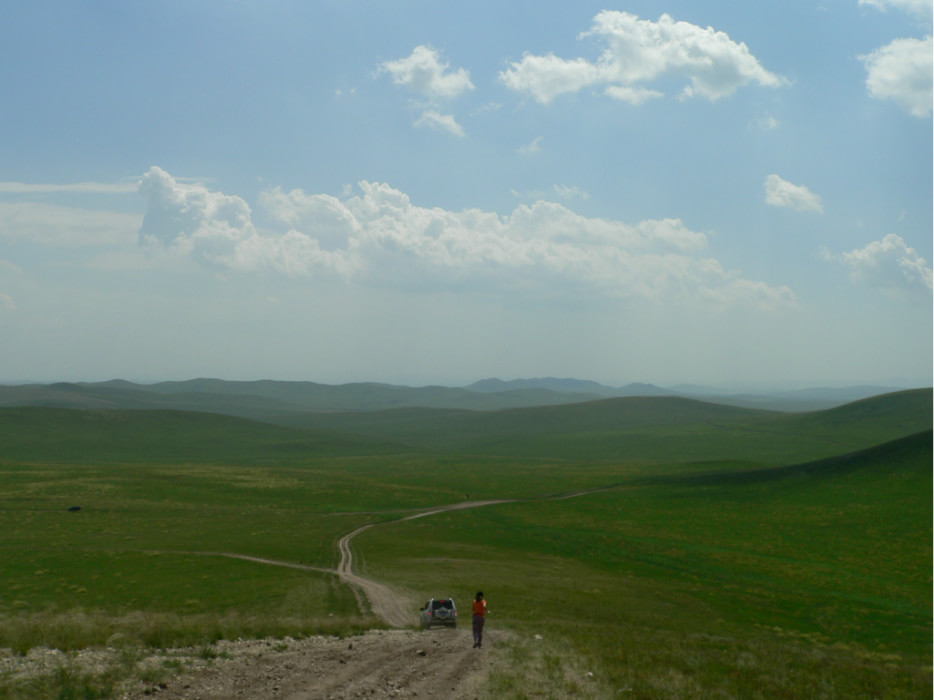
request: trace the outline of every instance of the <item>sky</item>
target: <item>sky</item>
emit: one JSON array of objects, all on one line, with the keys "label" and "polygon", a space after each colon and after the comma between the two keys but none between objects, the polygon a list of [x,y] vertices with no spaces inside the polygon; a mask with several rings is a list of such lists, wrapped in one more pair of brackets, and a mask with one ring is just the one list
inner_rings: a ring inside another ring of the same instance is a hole
[{"label": "sky", "polygon": [[33,0],[0,4],[0,382],[128,380],[146,382],[204,377],[461,386],[483,378],[574,377],[620,386],[633,382],[783,388],[856,384],[930,386],[932,375],[932,3],[920,0],[830,0],[757,3],[704,0],[606,2],[386,0],[96,0]]}]

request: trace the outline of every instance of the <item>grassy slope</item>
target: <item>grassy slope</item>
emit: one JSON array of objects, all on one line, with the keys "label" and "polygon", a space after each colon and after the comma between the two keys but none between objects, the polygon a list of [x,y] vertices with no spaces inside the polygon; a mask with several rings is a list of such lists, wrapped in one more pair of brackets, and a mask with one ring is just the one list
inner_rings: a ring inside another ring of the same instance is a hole
[{"label": "grassy slope", "polygon": [[334,386],[308,382],[256,381],[244,382],[209,379],[143,385],[119,380],[96,383],[59,383],[47,385],[0,386],[0,406],[37,406],[84,409],[143,410],[168,409],[212,412],[274,422],[285,420],[296,413],[364,410],[373,411],[404,407],[452,408],[481,411],[593,400],[596,395],[564,393],[533,388],[508,391],[490,394],[437,386],[415,388],[374,383],[359,383]]},{"label": "grassy slope", "polygon": [[401,449],[388,441],[356,436],[350,437],[323,431],[297,430],[214,414],[171,411],[107,411],[48,408],[0,408],[0,460],[37,462],[48,461],[66,461],[74,463],[126,462],[131,463],[219,462],[248,463],[280,463],[326,455],[397,453]]},{"label": "grassy slope", "polygon": [[931,607],[931,435],[930,431],[847,457],[783,470],[759,471],[753,479],[734,474],[674,479],[550,503],[513,504],[368,530],[360,544],[372,573],[425,596],[439,591],[467,599],[478,586],[485,590],[495,614],[490,624],[568,640],[596,663],[609,687],[629,687],[642,697],[698,696],[759,697],[918,697],[930,694],[930,674],[921,668],[930,663]]},{"label": "grassy slope", "polygon": [[295,417],[302,425],[398,441],[449,453],[583,462],[594,460],[671,462],[731,460],[786,464],[864,448],[931,427],[933,418],[930,388],[875,397],[836,409],[805,414],[788,414],[739,408],[674,397],[623,398],[568,405],[486,412],[409,410]]},{"label": "grassy slope", "polygon": [[[151,410],[163,409],[213,412],[272,422],[293,422],[296,413],[347,411],[377,411],[408,407],[435,408],[480,411],[586,402],[609,396],[666,396],[672,393],[649,385],[636,385],[615,389],[577,380],[541,380],[493,383],[494,391],[433,386],[411,387],[372,383],[325,385],[311,382],[253,381],[229,381],[214,379],[196,379],[187,381],[140,384],[119,380],[91,383],[65,383],[0,386],[0,406],[40,406],[66,408]],[[852,387],[845,390],[817,390],[776,395],[695,397],[712,402],[754,408],[788,411],[816,410],[884,392],[881,387]]]},{"label": "grassy slope", "polygon": [[150,387],[119,381],[99,383],[59,383],[44,385],[0,386],[0,407],[51,407],[75,409],[120,410],[177,410],[210,412],[247,417],[255,417],[266,413],[301,411],[302,407],[278,398],[234,393],[222,393],[206,390],[173,393],[155,391]]},{"label": "grassy slope", "polygon": [[486,395],[459,388],[437,386],[409,387],[370,382],[338,385],[327,385],[310,382],[290,382],[266,380],[247,382],[237,382],[208,379],[201,379],[184,382],[168,382],[147,387],[151,391],[169,394],[192,391],[216,393],[225,396],[246,395],[278,400],[311,411],[338,411],[385,410],[399,407],[456,408],[474,410],[495,410],[511,406],[530,406],[548,403],[562,403],[591,400],[595,396],[582,393],[561,393],[540,389],[525,389]]},{"label": "grassy slope", "polygon": [[[0,646],[25,647],[41,639],[64,645],[104,641],[114,630],[130,635],[140,619],[119,617],[137,609],[149,620],[147,641],[328,629],[330,611],[353,622],[353,598],[325,575],[291,572],[185,553],[195,551],[228,551],[333,566],[335,537],[363,522],[399,517],[387,511],[481,497],[529,497],[602,485],[628,484],[599,494],[549,503],[528,502],[445,515],[372,529],[362,537],[359,554],[370,572],[422,597],[440,592],[466,599],[479,584],[490,591],[496,624],[537,629],[585,654],[608,684],[637,689],[645,697],[697,695],[697,687],[718,688],[737,696],[802,694],[800,683],[836,682],[836,696],[930,694],[930,678],[916,675],[919,663],[930,663],[931,434],[859,454],[781,471],[766,471],[786,454],[812,459],[850,451],[883,435],[895,437],[930,428],[930,391],[890,395],[831,411],[799,416],[744,411],[695,402],[624,400],[545,410],[505,412],[500,423],[465,423],[457,412],[421,413],[428,427],[399,432],[398,411],[362,417],[390,421],[366,437],[277,427],[204,414],[7,409],[0,412],[0,574],[11,594],[0,599]],[[388,436],[407,438],[434,431],[434,453],[401,453]],[[105,615],[92,632],[75,633],[68,612],[80,608]],[[651,445],[680,444],[670,464],[646,463]],[[643,480],[649,474],[708,471],[704,479]],[[507,444],[511,430],[518,457],[489,456]],[[577,446],[589,460],[570,461]],[[726,463],[740,454],[747,464]]]}]

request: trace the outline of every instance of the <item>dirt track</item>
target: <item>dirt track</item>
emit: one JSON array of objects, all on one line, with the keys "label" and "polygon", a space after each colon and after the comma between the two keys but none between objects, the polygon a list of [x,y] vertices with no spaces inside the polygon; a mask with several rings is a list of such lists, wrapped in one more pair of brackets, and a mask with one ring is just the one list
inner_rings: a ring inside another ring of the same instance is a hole
[{"label": "dirt track", "polygon": [[410,625],[415,621],[414,608],[384,585],[362,577],[353,572],[353,555],[350,544],[353,537],[373,526],[366,525],[344,536],[339,542],[340,560],[336,574],[355,591],[360,609],[365,609],[367,600],[374,615],[393,627],[404,627]]},{"label": "dirt track", "polygon": [[[460,630],[436,629],[425,631],[398,629],[371,632],[351,639],[321,637],[299,640],[255,640],[218,643],[219,659],[161,685],[135,683],[122,697],[129,698],[157,697],[178,699],[267,698],[317,699],[425,697],[458,699],[475,697],[491,667],[490,654],[495,652],[495,634],[488,635],[484,651],[473,649],[471,634],[462,622]],[[246,555],[200,552],[204,556],[226,556],[268,565],[334,573],[354,590],[362,611],[368,606],[373,613],[394,628],[406,628],[416,623],[416,604],[398,595],[385,585],[354,573],[351,540],[374,525],[365,525],[342,537],[338,543],[339,561],[336,571]],[[459,503],[409,515],[401,520],[410,520],[449,511],[510,502],[489,500]],[[173,658],[188,657],[182,650],[175,650]]]},{"label": "dirt track", "polygon": [[472,650],[469,630],[433,629],[429,631],[396,630],[374,631],[352,638],[316,637],[299,640],[259,640],[218,643],[220,656],[202,669],[170,680],[163,686],[137,683],[123,698],[159,697],[168,699],[288,698],[293,700],[371,698],[475,698],[489,670],[494,649]]},{"label": "dirt track", "polygon": [[[136,662],[137,672],[120,686],[116,697],[137,700],[153,697],[178,699],[289,698],[293,700],[420,697],[456,699],[490,697],[483,689],[492,668],[501,660],[497,650],[509,635],[494,628],[485,634],[483,650],[473,649],[468,619],[457,629],[416,630],[417,602],[405,599],[383,584],[365,578],[354,571],[353,538],[375,525],[365,525],[342,537],[338,543],[339,562],[336,570],[265,558],[225,552],[177,552],[191,555],[235,558],[263,565],[335,574],[353,589],[362,610],[368,609],[395,630],[375,630],[349,639],[319,636],[310,638],[219,641],[212,649],[212,658],[205,658],[203,647],[157,651]],[[123,651],[108,647],[65,654],[59,650],[35,648],[25,658],[0,648],[0,672],[11,679],[53,675],[66,666],[73,672],[100,674],[123,665]],[[506,499],[457,503],[411,514],[399,519],[410,520],[448,511],[514,502]],[[163,678],[169,668],[184,668],[184,672],[165,681],[147,681],[140,678]],[[543,500],[556,500],[584,495],[590,491],[551,496]]]},{"label": "dirt track", "polygon": [[[365,525],[344,536],[338,543],[340,557],[336,574],[354,590],[362,609],[366,606],[361,596],[366,598],[374,615],[393,627],[406,627],[414,622],[415,603],[402,597],[384,585],[353,573],[353,555],[350,542],[358,535],[374,525]],[[459,510],[512,502],[507,500],[487,500],[466,502],[441,507],[400,518],[403,522],[454,510]]]}]

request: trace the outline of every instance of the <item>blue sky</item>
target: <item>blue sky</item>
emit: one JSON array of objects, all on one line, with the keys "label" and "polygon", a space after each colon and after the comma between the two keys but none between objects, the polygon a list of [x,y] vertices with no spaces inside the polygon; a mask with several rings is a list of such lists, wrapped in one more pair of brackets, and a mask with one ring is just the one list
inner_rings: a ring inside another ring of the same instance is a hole
[{"label": "blue sky", "polygon": [[0,381],[129,379],[149,381],[203,376],[458,385],[486,377],[574,376],[614,384],[687,382],[745,387],[859,384],[930,385],[932,362],[932,20],[930,3],[913,0],[828,0],[822,3],[632,2],[627,3],[374,1],[34,2],[0,6]]}]

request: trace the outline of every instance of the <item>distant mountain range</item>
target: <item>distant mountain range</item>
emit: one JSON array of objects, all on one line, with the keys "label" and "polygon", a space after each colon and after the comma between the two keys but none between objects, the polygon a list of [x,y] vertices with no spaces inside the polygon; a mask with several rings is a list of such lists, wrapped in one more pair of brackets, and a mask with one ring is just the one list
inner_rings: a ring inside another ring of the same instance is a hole
[{"label": "distant mountain range", "polygon": [[335,385],[293,381],[230,381],[218,379],[201,379],[143,384],[119,381],[14,385],[0,385],[0,406],[38,406],[85,409],[169,409],[217,413],[275,422],[290,414],[303,413],[376,411],[403,408],[424,408],[474,411],[486,411],[587,402],[609,398],[679,396],[734,406],[785,411],[819,410],[900,389],[891,387],[859,386],[837,389],[812,389],[801,391],[735,395],[690,385],[668,388],[636,383],[620,387],[611,387],[587,380],[550,378],[504,380],[490,378],[459,388],[438,386],[412,387],[375,383],[354,383]]},{"label": "distant mountain range", "polygon": [[605,397],[660,396],[670,396],[676,393],[650,384],[634,383],[618,388],[610,387],[593,381],[563,378],[547,378],[519,379],[507,381],[493,378],[479,381],[465,387],[471,391],[489,393],[522,390],[541,390],[559,393],[573,393]]},{"label": "distant mountain range", "polygon": [[594,397],[631,397],[676,396],[695,398],[732,405],[780,410],[818,410],[874,396],[902,390],[907,387],[862,385],[838,388],[816,388],[797,390],[738,394],[711,387],[689,384],[681,384],[670,387],[662,387],[645,383],[631,383],[621,387],[613,387],[586,380],[548,377],[505,381],[493,378],[479,381],[464,388],[473,391],[490,393],[521,390],[540,390],[558,393],[568,393],[588,395]]}]

